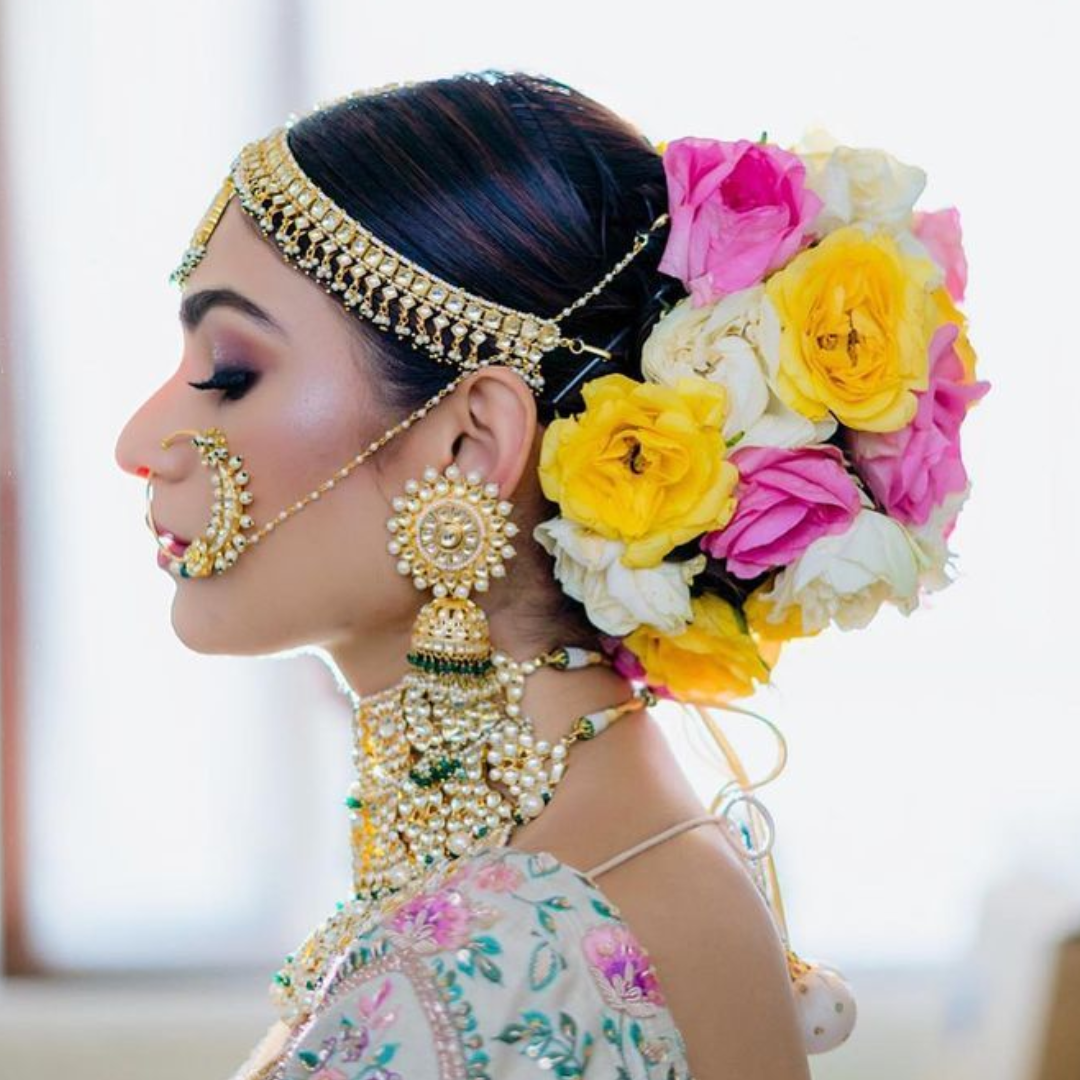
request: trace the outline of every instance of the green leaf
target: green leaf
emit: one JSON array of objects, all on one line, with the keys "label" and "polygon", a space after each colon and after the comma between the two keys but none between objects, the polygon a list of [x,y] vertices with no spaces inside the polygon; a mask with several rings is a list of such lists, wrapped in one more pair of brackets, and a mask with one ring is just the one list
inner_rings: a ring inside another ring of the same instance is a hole
[{"label": "green leaf", "polygon": [[532,990],[537,991],[542,989],[551,983],[560,970],[559,955],[549,942],[545,940],[540,942],[533,950],[529,963],[529,985]]},{"label": "green leaf", "polygon": [[508,1044],[512,1044],[521,1040],[529,1029],[527,1026],[519,1023],[512,1023],[506,1025],[499,1033],[495,1035],[495,1038]]},{"label": "green leaf", "polygon": [[502,986],[502,976],[501,969],[484,955],[476,954],[476,963],[482,975],[489,981]]},{"label": "green leaf", "polygon": [[595,897],[591,898],[591,906],[600,914],[606,918],[613,919],[617,918],[612,909],[607,903]]},{"label": "green leaf", "polygon": [[380,1066],[384,1065],[394,1057],[401,1043],[386,1043],[380,1049],[375,1057],[373,1064]]},{"label": "green leaf", "polygon": [[564,1037],[572,1043],[576,1043],[577,1033],[577,1024],[571,1015],[563,1011],[560,1011],[560,1030]]},{"label": "green leaf", "polygon": [[487,934],[471,938],[470,945],[478,949],[482,952],[488,955],[495,955],[502,952],[501,947],[497,940]]}]

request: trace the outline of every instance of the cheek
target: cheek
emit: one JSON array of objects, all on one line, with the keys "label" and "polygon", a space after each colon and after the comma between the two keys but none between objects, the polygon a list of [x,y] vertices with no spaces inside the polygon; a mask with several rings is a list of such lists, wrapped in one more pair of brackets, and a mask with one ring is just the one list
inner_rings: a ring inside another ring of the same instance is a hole
[{"label": "cheek", "polygon": [[[219,581],[211,602],[225,622],[241,612],[249,628],[259,625],[268,636],[295,639],[291,644],[315,640],[347,625],[394,614],[409,597],[409,583],[395,573],[395,561],[385,547],[390,535],[385,525],[393,510],[382,490],[375,463],[380,449],[332,487],[277,527]],[[261,398],[259,412],[245,416],[243,449],[238,423],[235,450],[241,454],[251,476],[252,515],[258,528],[300,500],[354,459],[381,430],[368,435],[358,388],[351,380],[325,377],[299,384],[283,384]]]},{"label": "cheek", "polygon": [[266,418],[252,435],[249,460],[254,478],[256,467],[267,493],[273,492],[277,497],[273,507],[263,502],[263,516],[301,498],[349,462],[362,448],[358,434],[360,428],[359,403],[355,401],[355,388],[342,380],[318,379],[299,384],[283,383],[275,389],[275,400],[266,402]]}]

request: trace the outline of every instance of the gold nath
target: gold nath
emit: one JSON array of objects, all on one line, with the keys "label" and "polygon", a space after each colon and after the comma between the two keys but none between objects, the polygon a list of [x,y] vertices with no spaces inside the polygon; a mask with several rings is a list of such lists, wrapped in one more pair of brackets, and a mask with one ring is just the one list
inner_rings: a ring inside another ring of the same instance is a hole
[{"label": "gold nath", "polygon": [[182,286],[206,253],[209,240],[232,194],[289,262],[384,331],[391,329],[440,362],[451,363],[466,371],[493,363],[514,367],[536,393],[544,388],[539,364],[546,352],[561,346],[576,354],[589,352],[611,359],[609,351],[563,335],[558,322],[594,296],[646,246],[654,232],[670,220],[666,212],[636,236],[630,251],[590,290],[552,317],[535,316],[477,296],[431,273],[380,240],[350,216],[305,175],[288,145],[288,124],[245,146],[236,158],[170,281]]}]

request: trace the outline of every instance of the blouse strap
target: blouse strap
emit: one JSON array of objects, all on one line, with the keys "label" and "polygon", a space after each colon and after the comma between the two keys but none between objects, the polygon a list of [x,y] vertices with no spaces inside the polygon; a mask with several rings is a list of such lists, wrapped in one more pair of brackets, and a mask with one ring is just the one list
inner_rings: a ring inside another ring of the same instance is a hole
[{"label": "blouse strap", "polygon": [[724,819],[713,813],[695,816],[675,824],[641,841],[604,861],[586,872],[587,876],[594,878],[667,839],[700,824],[713,823],[724,827]]}]

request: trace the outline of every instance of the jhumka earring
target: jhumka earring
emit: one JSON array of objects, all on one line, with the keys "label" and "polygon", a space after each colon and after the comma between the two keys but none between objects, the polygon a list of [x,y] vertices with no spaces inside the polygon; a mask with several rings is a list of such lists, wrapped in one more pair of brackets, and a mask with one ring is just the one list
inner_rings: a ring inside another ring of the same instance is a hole
[{"label": "jhumka earring", "polygon": [[[567,745],[536,739],[521,706],[526,672],[523,665],[491,645],[487,615],[469,594],[487,592],[493,579],[504,577],[518,527],[509,519],[511,503],[498,499],[498,486],[451,463],[442,474],[431,466],[394,499],[388,547],[400,574],[410,577],[417,589],[433,592],[414,620],[406,676],[391,692],[358,699],[357,748],[368,759],[350,793],[356,892],[377,895],[387,887],[401,887],[426,865],[460,856],[480,846],[502,845],[515,826],[539,815],[566,769]],[[574,732],[570,741],[597,734],[612,717],[596,715]],[[568,666],[580,666],[585,650],[567,651]],[[641,708],[641,696],[625,704]]]}]

